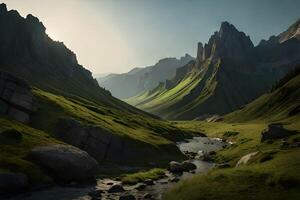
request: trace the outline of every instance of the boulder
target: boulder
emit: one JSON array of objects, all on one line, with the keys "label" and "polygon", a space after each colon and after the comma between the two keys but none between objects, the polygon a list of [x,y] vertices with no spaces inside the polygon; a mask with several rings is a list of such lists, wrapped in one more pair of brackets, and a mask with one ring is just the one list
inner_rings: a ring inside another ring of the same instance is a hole
[{"label": "boulder", "polygon": [[16,192],[25,189],[28,185],[28,179],[26,175],[22,173],[3,172],[0,172],[0,194]]},{"label": "boulder", "polygon": [[139,191],[144,190],[147,186],[147,185],[143,183],[139,183],[133,188]]},{"label": "boulder", "polygon": [[281,124],[270,124],[267,129],[264,130],[261,134],[261,142],[268,140],[280,139],[288,137],[296,133],[294,131],[290,131],[286,129],[283,128]]},{"label": "boulder", "polygon": [[181,165],[181,166],[183,170],[183,171],[188,172],[196,169],[197,167],[195,164],[189,161],[184,161]]},{"label": "boulder", "polygon": [[239,165],[247,164],[254,156],[258,154],[258,151],[254,152],[248,154],[244,156],[237,162],[236,167],[241,166]]},{"label": "boulder", "polygon": [[181,164],[175,161],[171,161],[169,164],[168,170],[172,173],[182,173],[184,170]]},{"label": "boulder", "polygon": [[147,185],[154,185],[154,181],[151,179],[147,179],[143,182]]},{"label": "boulder", "polygon": [[95,175],[98,165],[97,161],[93,158],[86,152],[79,149],[75,147],[67,145],[51,145],[47,146],[42,146],[34,148],[29,154],[28,158],[35,163],[41,166],[47,170],[57,179],[63,181],[82,181],[90,179]]},{"label": "boulder", "polygon": [[113,185],[108,189],[108,193],[118,193],[123,192],[126,190],[121,186],[123,185],[115,184],[117,185]]}]

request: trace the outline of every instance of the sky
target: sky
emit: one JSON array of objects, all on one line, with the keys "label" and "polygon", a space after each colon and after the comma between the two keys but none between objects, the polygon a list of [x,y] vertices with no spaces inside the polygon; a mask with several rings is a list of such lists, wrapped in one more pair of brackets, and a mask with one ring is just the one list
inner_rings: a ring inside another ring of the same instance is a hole
[{"label": "sky", "polygon": [[249,36],[255,45],[262,39],[267,39],[272,35],[276,35],[285,30],[300,17],[300,0],[294,0],[41,0],[2,0],[1,2],[6,3],[8,8],[17,10],[24,17],[28,14],[32,14],[40,19],[46,27],[46,32],[52,39],[64,42],[67,47],[76,53],[78,62],[95,74],[106,73],[121,73],[126,72],[135,67],[149,66],[155,64],[159,59],[167,57],[180,57],[187,53],[195,57],[197,49],[197,42],[206,43],[211,35],[218,30],[222,21],[228,21]]}]

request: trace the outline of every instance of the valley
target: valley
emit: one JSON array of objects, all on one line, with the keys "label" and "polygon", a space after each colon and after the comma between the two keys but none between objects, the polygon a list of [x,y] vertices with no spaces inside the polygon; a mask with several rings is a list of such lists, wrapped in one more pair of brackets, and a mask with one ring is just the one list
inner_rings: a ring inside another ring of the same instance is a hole
[{"label": "valley", "polygon": [[165,200],[227,200],[300,199],[300,193],[300,19],[282,32],[254,45],[249,36],[227,21],[222,21],[219,29],[212,34],[204,45],[200,42],[196,43],[197,48],[196,57],[186,54],[180,58],[166,57],[147,67],[136,67],[123,74],[114,73],[94,78],[89,70],[77,62],[77,55],[63,43],[52,39],[47,33],[42,21],[29,13],[25,18],[16,10],[8,10],[6,4],[0,3],[0,199],[21,200],[95,200],[99,199],[110,200],[160,199]]}]

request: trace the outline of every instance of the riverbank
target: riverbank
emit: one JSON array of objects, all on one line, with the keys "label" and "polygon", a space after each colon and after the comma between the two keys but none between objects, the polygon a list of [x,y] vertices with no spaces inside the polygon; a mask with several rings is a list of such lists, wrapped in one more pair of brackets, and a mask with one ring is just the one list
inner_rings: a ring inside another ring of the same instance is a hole
[{"label": "riverbank", "polygon": [[[210,161],[203,161],[203,155],[207,155],[211,152],[215,152],[227,145],[219,139],[203,137],[196,137],[177,143],[178,149],[191,158],[187,162],[192,163],[197,167],[193,170],[191,170],[180,173],[172,173],[166,169],[161,171],[164,173],[162,177],[156,180],[150,179],[140,181],[134,184],[125,184],[121,181],[123,176],[116,178],[98,178],[96,184],[83,187],[70,186],[66,187],[57,187],[24,194],[9,199],[12,200],[52,200],[75,199],[85,200],[96,199],[111,199],[116,200],[124,198],[133,199],[161,199],[164,192],[171,188],[177,183],[190,178],[197,174],[206,172],[216,165]],[[195,155],[192,158],[191,155]]]}]

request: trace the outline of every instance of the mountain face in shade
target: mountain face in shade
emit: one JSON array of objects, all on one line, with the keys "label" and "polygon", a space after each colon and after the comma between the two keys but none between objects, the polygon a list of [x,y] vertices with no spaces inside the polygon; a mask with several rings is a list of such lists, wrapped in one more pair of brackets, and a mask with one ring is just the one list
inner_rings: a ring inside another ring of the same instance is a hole
[{"label": "mountain face in shade", "polygon": [[[272,84],[298,63],[300,63],[300,42],[295,35],[286,33],[297,32],[294,27],[299,25],[294,25],[285,32],[277,36],[271,37],[269,41],[262,41],[259,45],[255,47],[248,36],[242,32],[238,31],[233,25],[227,22],[223,22],[219,30],[212,35],[207,44],[198,43],[198,48],[197,57],[195,61],[177,69],[174,78],[165,82],[164,86],[161,85],[148,92],[144,92],[127,100],[127,102],[149,112],[163,117],[169,119],[178,119],[182,120],[191,119],[207,114],[225,114],[235,110],[248,103],[268,90]],[[294,35],[283,42],[283,35]]]},{"label": "mountain face in shade", "polygon": [[165,58],[158,61],[155,65],[143,68],[135,68],[127,73],[121,74],[113,74],[106,77],[101,78],[97,79],[100,85],[105,88],[109,90],[112,94],[114,96],[122,99],[134,96],[135,95],[144,90],[150,90],[157,86],[158,82],[164,81],[171,78],[175,75],[176,68],[180,67],[186,64],[190,61],[194,59],[194,58],[187,54],[179,59],[173,58]]},{"label": "mountain face in shade", "polygon": [[104,105],[121,108],[135,112],[141,112],[136,109],[112,97],[110,92],[100,87],[97,82],[92,76],[90,71],[87,70],[77,62],[76,55],[61,42],[54,41],[45,33],[46,29],[39,19],[29,14],[25,19],[17,11],[13,10],[8,11],[5,4],[0,4],[0,70],[5,71],[17,77],[25,80],[32,85],[44,90],[67,96],[75,96],[84,98]]}]

